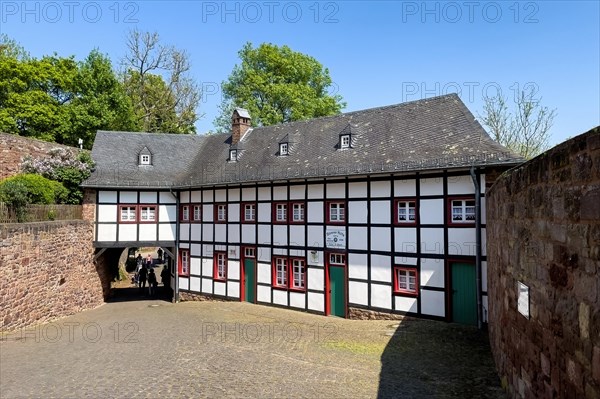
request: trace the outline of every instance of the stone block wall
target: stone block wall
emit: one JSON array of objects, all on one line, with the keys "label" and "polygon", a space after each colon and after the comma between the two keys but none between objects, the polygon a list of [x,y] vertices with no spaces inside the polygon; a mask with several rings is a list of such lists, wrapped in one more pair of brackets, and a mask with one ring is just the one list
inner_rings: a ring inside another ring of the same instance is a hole
[{"label": "stone block wall", "polygon": [[[517,398],[600,398],[600,128],[595,128],[552,149],[540,156],[502,175],[487,193],[487,248],[488,270],[489,323],[491,347],[499,373],[511,396]],[[523,305],[529,304],[528,318],[518,311],[518,281],[528,287],[528,301],[522,301]]]},{"label": "stone block wall", "polygon": [[103,289],[103,266],[94,264],[94,249],[92,245],[93,224],[87,221],[52,222],[16,224],[0,224],[0,331],[9,331],[44,322],[98,306],[104,302]]},{"label": "stone block wall", "polygon": [[20,173],[20,165],[24,157],[29,155],[35,158],[47,156],[50,150],[57,148],[62,148],[77,149],[73,147],[66,146],[55,143],[43,141],[27,137],[4,133],[0,133],[0,180]]}]

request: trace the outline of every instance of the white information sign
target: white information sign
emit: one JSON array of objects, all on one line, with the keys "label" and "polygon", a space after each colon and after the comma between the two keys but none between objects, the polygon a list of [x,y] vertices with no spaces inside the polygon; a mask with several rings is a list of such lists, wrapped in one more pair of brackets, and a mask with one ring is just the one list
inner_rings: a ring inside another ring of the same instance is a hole
[{"label": "white information sign", "polygon": [[326,247],[336,249],[346,249],[346,232],[344,227],[334,227],[328,226],[326,232]]},{"label": "white information sign", "polygon": [[529,311],[529,287],[522,283],[518,281],[518,311],[524,316],[529,319],[530,316]]}]

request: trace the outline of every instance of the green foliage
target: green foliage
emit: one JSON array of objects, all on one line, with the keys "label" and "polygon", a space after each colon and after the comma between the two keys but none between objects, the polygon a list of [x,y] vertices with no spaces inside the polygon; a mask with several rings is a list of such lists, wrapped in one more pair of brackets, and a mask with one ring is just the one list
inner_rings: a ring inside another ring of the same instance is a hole
[{"label": "green foliage", "polygon": [[25,221],[26,215],[26,207],[30,202],[27,191],[27,187],[22,182],[13,180],[0,182],[0,202],[4,202],[16,215],[18,223]]},{"label": "green foliage", "polygon": [[[0,192],[3,202],[22,205],[31,204],[45,204],[66,203],[68,196],[68,190],[60,183],[36,174],[20,174],[9,178],[0,182]],[[26,200],[21,197],[25,194]]]},{"label": "green foliage", "polygon": [[76,146],[79,138],[83,139],[86,148],[91,148],[97,130],[135,130],[136,124],[131,104],[113,70],[109,59],[94,49],[83,62],[78,62],[72,57],[46,56],[40,59],[31,58],[25,55],[23,50],[5,36],[0,38],[0,131]]},{"label": "green foliage", "polygon": [[230,130],[232,107],[243,107],[251,113],[253,126],[270,125],[285,122],[308,119],[323,116],[338,114],[345,105],[340,95],[330,95],[328,91],[333,85],[328,69],[323,67],[315,58],[293,51],[288,47],[264,43],[254,49],[251,43],[246,43],[239,53],[241,64],[235,66],[227,81],[221,83],[225,101],[220,106],[222,114],[214,121],[217,130],[221,132]]},{"label": "green foliage", "polygon": [[83,200],[83,192],[79,185],[90,176],[94,164],[88,151],[81,151],[77,153],[71,150],[63,148],[52,149],[49,158],[35,159],[29,157],[24,160],[21,166],[21,170],[26,173],[35,173],[43,176],[46,178],[59,182],[66,188],[68,193],[64,203],[71,204],[81,204]]}]

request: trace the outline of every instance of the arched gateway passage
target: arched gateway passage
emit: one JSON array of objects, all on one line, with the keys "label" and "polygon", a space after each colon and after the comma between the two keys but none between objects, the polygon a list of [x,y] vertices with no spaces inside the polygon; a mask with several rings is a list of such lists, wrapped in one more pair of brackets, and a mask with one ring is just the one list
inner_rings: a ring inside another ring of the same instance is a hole
[{"label": "arched gateway passage", "polygon": [[[96,248],[94,260],[102,282],[105,301],[130,301],[152,299],[160,299],[173,301],[175,281],[175,266],[174,247],[160,245],[160,243],[144,242],[129,242],[126,246],[122,244],[115,246]],[[144,268],[153,269],[158,282],[158,288],[150,294],[147,282],[141,289],[134,279],[138,270],[136,259],[138,255],[142,256]],[[120,265],[124,265],[126,274],[120,273]],[[148,262],[148,254],[151,258],[151,262]]]}]

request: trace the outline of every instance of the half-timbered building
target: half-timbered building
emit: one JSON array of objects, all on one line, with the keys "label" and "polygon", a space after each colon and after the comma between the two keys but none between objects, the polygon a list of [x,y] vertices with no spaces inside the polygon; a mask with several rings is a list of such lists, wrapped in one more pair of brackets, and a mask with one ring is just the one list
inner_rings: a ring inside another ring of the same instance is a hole
[{"label": "half-timbered building", "polygon": [[92,153],[97,168],[83,186],[94,192],[96,215],[95,247],[102,248],[161,246],[174,255],[173,273],[176,297],[200,295],[285,307],[328,315],[349,316],[349,312],[364,309],[474,324],[487,321],[485,187],[496,174],[522,161],[490,138],[458,96],[453,94],[401,104],[265,127],[251,127],[251,116],[245,109],[234,110],[231,133],[200,136],[98,131]]}]

